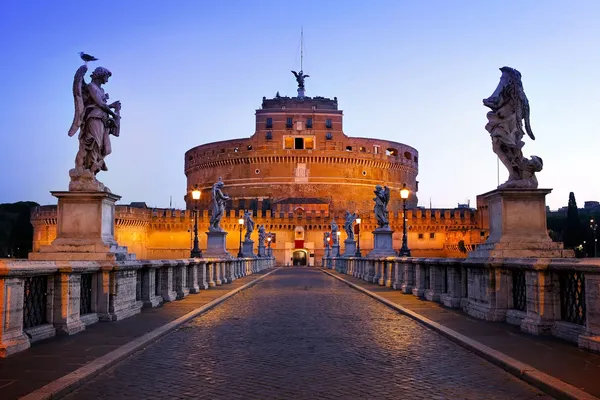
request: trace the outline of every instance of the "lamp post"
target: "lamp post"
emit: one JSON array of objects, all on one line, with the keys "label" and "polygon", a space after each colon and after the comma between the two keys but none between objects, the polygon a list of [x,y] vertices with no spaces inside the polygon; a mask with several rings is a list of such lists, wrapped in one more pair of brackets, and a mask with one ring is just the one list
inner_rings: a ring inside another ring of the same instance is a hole
[{"label": "lamp post", "polygon": [[272,238],[271,233],[269,233],[267,239],[268,246],[267,249],[267,256],[270,257],[271,257],[271,244]]},{"label": "lamp post", "polygon": [[362,257],[360,247],[360,230],[361,218],[356,218],[357,228],[357,247],[355,256],[358,257]]},{"label": "lamp post", "polygon": [[244,256],[242,249],[242,230],[244,222],[244,220],[245,219],[242,218],[238,219],[239,229],[239,245],[238,258],[243,258]]},{"label": "lamp post", "polygon": [[408,248],[407,241],[407,237],[406,214],[406,201],[409,197],[410,191],[406,186],[405,182],[400,192],[400,196],[403,201],[403,229],[402,246],[399,252],[399,256],[406,256],[410,257],[411,255],[410,249]]},{"label": "lamp post", "polygon": [[191,258],[197,258],[202,257],[202,253],[199,247],[198,230],[198,211],[197,207],[198,201],[201,196],[201,191],[199,190],[196,184],[192,193],[192,197],[194,201],[194,239],[193,244],[194,242],[193,248],[191,251]]},{"label": "lamp post", "polygon": [[339,231],[337,231],[337,257],[340,257],[340,244],[341,232]]},{"label": "lamp post", "polygon": [[597,257],[597,243],[598,241],[596,235],[596,231],[598,227],[598,226],[594,219],[592,219],[594,218],[590,219],[590,228],[591,228],[593,232],[594,246],[594,257]]}]

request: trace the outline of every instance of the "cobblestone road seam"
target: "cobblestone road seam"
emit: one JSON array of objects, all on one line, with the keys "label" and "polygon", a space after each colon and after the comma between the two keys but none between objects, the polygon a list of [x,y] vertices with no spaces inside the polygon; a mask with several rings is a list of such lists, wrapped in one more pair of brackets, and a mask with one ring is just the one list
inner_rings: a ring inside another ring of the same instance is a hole
[{"label": "cobblestone road seam", "polygon": [[260,281],[280,269],[277,268],[240,287],[231,291],[220,297],[160,327],[155,329],[132,341],[92,361],[80,368],[38,389],[21,398],[21,400],[28,400],[57,399],[69,393],[84,383],[113,366],[120,361],[130,356],[161,337],[216,306],[241,291],[255,285]]},{"label": "cobblestone road seam", "polygon": [[478,355],[488,361],[500,367],[549,395],[559,399],[588,400],[600,400],[600,399],[541,371],[480,343],[421,315],[412,311],[362,287],[346,280],[330,272],[320,268],[322,272],[331,276],[341,281],[375,299],[409,317],[421,323],[446,337],[454,342]]}]

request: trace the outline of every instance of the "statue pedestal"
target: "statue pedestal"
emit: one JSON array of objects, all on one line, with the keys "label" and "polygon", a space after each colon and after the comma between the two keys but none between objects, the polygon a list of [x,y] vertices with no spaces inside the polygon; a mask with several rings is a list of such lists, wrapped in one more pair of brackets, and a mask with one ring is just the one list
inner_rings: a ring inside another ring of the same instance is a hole
[{"label": "statue pedestal", "polygon": [[326,245],[324,252],[324,257],[330,257],[331,255],[331,247],[330,249],[329,245]]},{"label": "statue pedestal", "polygon": [[337,244],[333,244],[331,249],[330,256],[332,257],[336,257],[341,256],[340,249],[340,245],[336,243]]},{"label": "statue pedestal", "polygon": [[231,254],[226,250],[226,240],[227,232],[223,231],[210,231],[206,232],[207,238],[207,248],[204,253],[204,257],[233,258]]},{"label": "statue pedestal", "polygon": [[135,254],[129,254],[126,247],[118,245],[114,237],[115,225],[115,204],[121,197],[112,193],[97,191],[86,192],[82,191],[55,191],[51,194],[58,198],[57,225],[57,235],[55,240],[49,245],[41,247],[38,252],[29,253],[29,260],[49,260],[58,261],[63,260],[116,261],[135,260]]},{"label": "statue pedestal", "polygon": [[372,258],[393,256],[397,256],[397,252],[393,248],[393,233],[394,231],[389,228],[378,228],[372,232],[374,236],[374,247],[372,251],[366,256]]},{"label": "statue pedestal", "polygon": [[258,250],[258,257],[266,257],[266,248],[263,243],[259,243]]},{"label": "statue pedestal", "polygon": [[253,251],[253,249],[254,241],[250,240],[244,240],[242,243],[242,250],[244,257],[251,257],[255,258],[256,256]]},{"label": "statue pedestal", "polygon": [[347,239],[344,241],[345,245],[343,256],[346,257],[355,257],[356,253],[356,241],[352,239]]},{"label": "statue pedestal", "polygon": [[488,202],[490,234],[486,242],[468,254],[468,258],[553,258],[574,257],[574,250],[564,250],[562,243],[552,242],[547,231],[547,226],[545,196],[550,193],[552,189],[498,189],[481,195],[481,199]]}]

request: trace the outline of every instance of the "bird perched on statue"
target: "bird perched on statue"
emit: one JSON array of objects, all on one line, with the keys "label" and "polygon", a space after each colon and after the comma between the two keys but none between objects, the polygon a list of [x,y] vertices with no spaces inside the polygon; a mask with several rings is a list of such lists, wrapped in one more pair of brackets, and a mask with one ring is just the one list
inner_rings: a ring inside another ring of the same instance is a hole
[{"label": "bird perched on statue", "polygon": [[83,52],[79,52],[80,57],[87,65],[87,62],[95,61],[99,60],[93,56],[90,55]]}]

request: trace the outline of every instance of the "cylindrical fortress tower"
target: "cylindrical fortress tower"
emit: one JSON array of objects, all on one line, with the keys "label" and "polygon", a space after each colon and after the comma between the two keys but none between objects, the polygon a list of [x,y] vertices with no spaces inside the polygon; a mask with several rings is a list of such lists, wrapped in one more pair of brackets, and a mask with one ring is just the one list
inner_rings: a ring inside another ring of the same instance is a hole
[{"label": "cylindrical fortress tower", "polygon": [[343,113],[338,108],[337,98],[331,99],[320,97],[276,97],[272,99],[263,98],[262,107],[256,111],[256,131],[251,137],[204,144],[193,148],[185,153],[185,172],[187,179],[187,192],[185,199],[188,208],[192,208],[190,191],[197,185],[203,192],[199,206],[207,209],[210,205],[210,188],[220,177],[225,183],[224,192],[232,198],[230,209],[271,209],[272,205],[287,199],[287,204],[329,204],[329,212],[339,214],[347,210],[352,212],[369,213],[373,210],[374,189],[376,185],[388,186],[391,192],[389,210],[398,212],[402,207],[399,192],[405,182],[411,191],[411,196],[407,203],[407,207],[417,207],[417,197],[418,151],[405,144],[371,138],[348,137],[343,133]]}]

